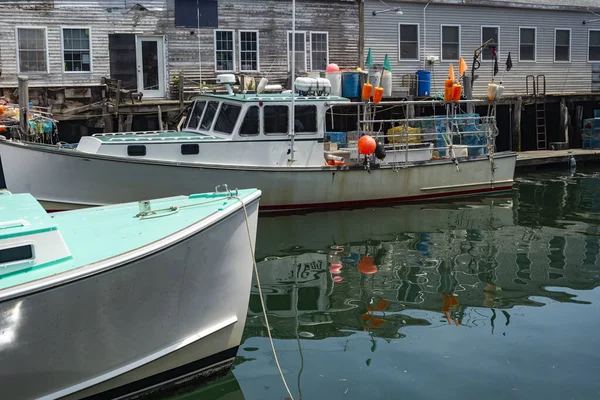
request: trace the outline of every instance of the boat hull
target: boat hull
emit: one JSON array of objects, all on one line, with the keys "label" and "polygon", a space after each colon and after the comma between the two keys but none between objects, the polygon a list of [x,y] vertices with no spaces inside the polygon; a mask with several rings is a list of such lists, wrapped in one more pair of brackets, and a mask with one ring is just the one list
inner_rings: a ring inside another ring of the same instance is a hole
[{"label": "boat hull", "polygon": [[[162,249],[156,241],[148,247],[148,252],[131,262],[106,268],[91,275],[59,283],[32,293],[6,298],[0,302],[2,372],[0,376],[3,397],[13,399],[48,398],[81,398],[90,396],[113,398],[155,390],[194,378],[207,378],[230,367],[240,344],[245,323],[252,277],[253,254],[250,246],[244,211],[240,208],[206,228],[200,222],[168,238],[174,241]],[[247,205],[248,221],[253,243],[257,230],[258,199]]]},{"label": "boat hull", "polygon": [[444,160],[415,164],[405,168],[388,165],[374,166],[369,171],[362,167],[288,167],[220,166],[208,164],[188,164],[97,155],[49,146],[0,141],[0,155],[4,164],[8,189],[16,193],[30,192],[49,209],[56,210],[133,201],[166,196],[211,191],[218,185],[225,183],[231,188],[252,186],[262,189],[261,210],[280,210],[334,207],[409,201],[503,191],[512,189],[516,157],[516,153],[499,153],[494,157],[495,169],[493,176],[490,160],[485,156],[460,160],[458,167],[449,160]]}]

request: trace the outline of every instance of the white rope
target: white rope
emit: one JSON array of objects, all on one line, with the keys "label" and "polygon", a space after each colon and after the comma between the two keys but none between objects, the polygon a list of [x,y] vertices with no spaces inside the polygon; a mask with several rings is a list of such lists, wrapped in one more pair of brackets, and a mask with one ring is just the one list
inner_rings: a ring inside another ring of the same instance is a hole
[{"label": "white rope", "polygon": [[294,400],[286,381],[277,357],[272,337],[270,330],[270,326],[267,315],[262,292],[258,271],[256,261],[254,255],[254,250],[252,240],[252,236],[250,230],[247,212],[245,202],[237,196],[233,197],[237,199],[242,203],[245,219],[249,242],[252,257],[253,265],[258,287],[260,300],[267,329],[267,331],[271,347],[274,359],[279,372],[281,378],[286,390],[289,396],[290,400]]}]

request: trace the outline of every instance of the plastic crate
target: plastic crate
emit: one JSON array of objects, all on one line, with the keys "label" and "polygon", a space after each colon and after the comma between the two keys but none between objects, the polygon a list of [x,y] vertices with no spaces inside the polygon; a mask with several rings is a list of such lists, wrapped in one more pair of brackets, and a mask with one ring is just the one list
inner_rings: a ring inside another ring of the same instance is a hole
[{"label": "plastic crate", "polygon": [[338,147],[345,147],[347,144],[347,137],[345,132],[326,132],[325,131],[324,136],[325,141],[333,142],[334,143],[338,143]]}]

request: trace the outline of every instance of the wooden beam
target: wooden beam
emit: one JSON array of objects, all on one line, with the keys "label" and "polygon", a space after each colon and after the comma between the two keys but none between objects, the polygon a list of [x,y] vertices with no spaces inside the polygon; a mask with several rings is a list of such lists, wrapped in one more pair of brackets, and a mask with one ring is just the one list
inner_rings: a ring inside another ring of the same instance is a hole
[{"label": "wooden beam", "polygon": [[21,132],[25,134],[29,131],[29,122],[28,115],[29,111],[28,106],[29,100],[28,77],[21,74],[18,78],[18,94],[19,98],[20,120],[20,126]]}]

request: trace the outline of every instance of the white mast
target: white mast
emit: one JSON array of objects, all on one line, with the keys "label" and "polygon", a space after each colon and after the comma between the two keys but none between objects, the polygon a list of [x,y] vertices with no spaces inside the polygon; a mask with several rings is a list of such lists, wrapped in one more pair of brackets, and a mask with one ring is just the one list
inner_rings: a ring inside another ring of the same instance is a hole
[{"label": "white mast", "polygon": [[290,162],[294,162],[294,150],[295,128],[295,70],[296,64],[295,60],[296,56],[296,52],[295,45],[296,47],[295,30],[295,0],[292,0],[292,44],[291,83],[291,91],[292,98],[291,105],[291,119],[292,123],[291,128],[291,135]]}]

